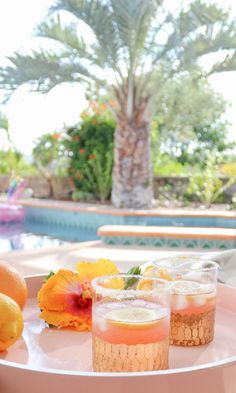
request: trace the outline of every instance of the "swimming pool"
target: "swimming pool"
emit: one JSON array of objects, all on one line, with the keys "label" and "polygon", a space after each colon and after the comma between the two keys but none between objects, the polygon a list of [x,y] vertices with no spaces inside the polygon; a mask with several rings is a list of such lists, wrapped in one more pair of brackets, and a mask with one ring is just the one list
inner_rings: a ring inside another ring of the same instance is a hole
[{"label": "swimming pool", "polygon": [[[99,239],[110,245],[135,245],[153,247],[190,248],[218,248],[227,249],[236,247],[236,211],[203,211],[195,209],[191,211],[152,209],[148,210],[116,209],[109,206],[76,203],[63,201],[32,200],[23,202],[26,214],[24,223],[17,225],[13,224],[8,228],[0,225],[0,253],[16,249],[29,249],[55,246],[71,242],[79,242],[95,240]],[[130,236],[126,233],[121,239],[116,235],[108,239],[97,235],[97,229],[105,225],[141,227],[141,236]],[[145,228],[157,228],[158,235],[149,237],[143,233]],[[165,231],[175,227],[175,235],[162,235]],[[196,239],[194,227],[199,228],[201,233]],[[187,228],[188,234],[181,234],[181,227]],[[217,227],[220,234],[214,232]]]},{"label": "swimming pool", "polygon": [[0,224],[0,253],[17,250],[28,250],[52,247],[54,247],[73,242],[78,242],[97,239],[96,231],[83,229],[78,228],[39,222],[39,223],[26,220],[22,223]]},{"label": "swimming pool", "polygon": [[156,226],[192,227],[232,228],[236,228],[236,212],[210,212],[198,210],[188,212],[180,209],[178,212],[165,210],[142,210],[103,208],[100,209],[95,206],[81,207],[79,204],[73,208],[73,203],[62,204],[55,207],[52,203],[41,207],[37,206],[26,206],[26,220],[33,223],[52,224],[86,229],[96,231],[100,225],[133,225]]}]

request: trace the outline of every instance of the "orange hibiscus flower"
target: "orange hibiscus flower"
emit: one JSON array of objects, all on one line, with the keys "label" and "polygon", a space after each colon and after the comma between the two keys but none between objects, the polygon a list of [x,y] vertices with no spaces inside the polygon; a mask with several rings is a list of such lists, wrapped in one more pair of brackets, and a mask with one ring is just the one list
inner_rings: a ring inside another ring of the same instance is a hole
[{"label": "orange hibiscus flower", "polygon": [[96,277],[104,275],[116,274],[118,271],[117,267],[110,261],[102,259],[95,263],[85,262],[81,262],[77,264],[77,273],[64,269],[59,270],[56,274],[51,275],[47,281],[42,286],[38,293],[38,301],[41,312],[40,317],[50,325],[60,328],[73,328],[78,331],[91,330],[92,318],[92,297],[91,280]]},{"label": "orange hibiscus flower", "polygon": [[95,263],[93,263],[85,261],[81,261],[76,265],[76,269],[80,280],[86,280],[90,282],[91,282],[91,280],[97,277],[105,275],[112,275],[120,273],[117,267],[112,261],[105,259],[100,259]]}]

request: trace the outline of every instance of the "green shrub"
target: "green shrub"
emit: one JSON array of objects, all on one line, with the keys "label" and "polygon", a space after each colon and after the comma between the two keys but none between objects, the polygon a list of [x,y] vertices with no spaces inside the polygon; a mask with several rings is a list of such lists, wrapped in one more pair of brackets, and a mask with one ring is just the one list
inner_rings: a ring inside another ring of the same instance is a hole
[{"label": "green shrub", "polygon": [[103,201],[107,200],[110,196],[112,185],[112,178],[113,156],[113,150],[109,148],[105,154],[105,156],[98,151],[99,150],[94,150],[93,154],[94,158],[88,162],[88,164],[85,168],[85,175],[84,180],[87,186],[94,194],[99,200]]},{"label": "green shrub", "polygon": [[154,176],[162,176],[166,177],[177,176],[184,176],[188,173],[189,169],[189,165],[184,165],[179,162],[175,159],[170,158],[167,154],[158,154],[153,160],[153,168]]},{"label": "green shrub", "polygon": [[35,166],[31,164],[26,161],[21,153],[12,149],[7,149],[9,150],[0,150],[0,175],[4,175],[17,176],[15,175],[24,176],[28,176],[37,174],[37,170]]},{"label": "green shrub", "polygon": [[212,153],[208,153],[208,156],[205,168],[200,171],[193,172],[190,178],[190,180],[185,197],[189,200],[197,200],[207,205],[208,206],[215,202],[222,202],[222,198],[225,191],[233,184],[235,180],[231,177],[225,184],[219,177],[218,170],[220,158],[218,158],[214,152]]},{"label": "green shrub", "polygon": [[234,194],[232,198],[232,208],[235,209],[236,209],[236,194]]},{"label": "green shrub", "polygon": [[93,111],[92,114],[86,113],[83,114],[81,124],[76,127],[71,127],[67,129],[64,141],[65,154],[69,157],[69,166],[68,170],[74,181],[77,190],[86,193],[91,193],[97,198],[102,201],[108,199],[110,196],[112,184],[113,150],[113,140],[115,127],[115,123],[106,110],[102,111]]},{"label": "green shrub", "polygon": [[64,150],[60,134],[56,132],[44,134],[36,140],[32,153],[35,165],[41,175],[47,180],[49,189],[49,197],[57,197],[58,191],[52,178],[56,176],[65,177],[68,173],[67,168],[68,158],[64,154]]},{"label": "green shrub", "polygon": [[72,197],[71,197],[73,201],[77,202],[78,201],[88,201],[88,202],[93,200],[94,199],[94,195],[92,193],[81,191],[75,191],[72,193]]},{"label": "green shrub", "polygon": [[44,134],[35,141],[35,145],[32,152],[34,161],[35,164],[42,176],[43,176],[49,179],[53,176],[67,176],[67,159],[64,155],[62,142],[60,134],[56,132]]}]

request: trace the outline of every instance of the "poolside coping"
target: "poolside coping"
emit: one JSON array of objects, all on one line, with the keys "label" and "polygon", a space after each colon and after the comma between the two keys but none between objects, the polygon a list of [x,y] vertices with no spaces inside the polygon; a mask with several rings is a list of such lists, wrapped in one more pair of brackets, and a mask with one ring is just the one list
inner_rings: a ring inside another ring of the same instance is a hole
[{"label": "poolside coping", "polygon": [[198,239],[201,238],[218,240],[216,239],[225,240],[236,240],[236,229],[226,228],[215,228],[193,227],[175,227],[153,226],[142,226],[120,225],[103,225],[98,230],[98,236],[110,236],[145,237],[149,237],[184,238]]},{"label": "poolside coping", "polygon": [[19,203],[26,207],[30,207],[45,208],[63,210],[67,211],[82,212],[102,214],[108,215],[125,216],[135,216],[139,217],[146,216],[158,216],[163,217],[167,216],[180,217],[213,217],[236,220],[236,211],[215,210],[205,209],[195,208],[197,209],[184,209],[154,208],[145,210],[143,209],[134,209],[116,208],[110,205],[106,205],[82,203],[67,201],[44,200],[40,199],[36,199],[32,198],[27,200],[20,200]]},{"label": "poolside coping", "polygon": [[160,226],[142,226],[138,225],[134,226],[126,225],[105,225],[98,228],[98,234],[105,244],[112,245],[135,246],[135,245],[151,247],[174,248],[186,248],[193,249],[197,248],[208,249],[230,249],[236,247],[236,229],[227,228],[203,227],[192,227]]}]

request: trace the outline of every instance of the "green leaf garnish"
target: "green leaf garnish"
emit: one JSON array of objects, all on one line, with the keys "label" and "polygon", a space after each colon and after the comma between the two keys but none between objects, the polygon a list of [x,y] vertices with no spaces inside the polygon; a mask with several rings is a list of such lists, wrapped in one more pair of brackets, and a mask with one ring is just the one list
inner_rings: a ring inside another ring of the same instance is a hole
[{"label": "green leaf garnish", "polygon": [[[124,289],[126,290],[127,289],[133,286],[137,283],[138,279],[138,278],[133,277],[131,278],[125,279]],[[141,274],[141,270],[140,266],[135,266],[128,270],[127,274],[130,275],[139,275]]]},{"label": "green leaf garnish", "polygon": [[52,271],[49,272],[49,273],[45,278],[43,282],[45,283],[46,281],[54,275],[56,274]]}]

